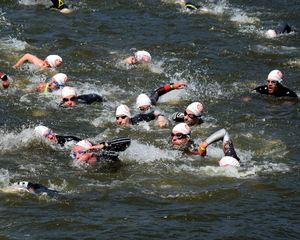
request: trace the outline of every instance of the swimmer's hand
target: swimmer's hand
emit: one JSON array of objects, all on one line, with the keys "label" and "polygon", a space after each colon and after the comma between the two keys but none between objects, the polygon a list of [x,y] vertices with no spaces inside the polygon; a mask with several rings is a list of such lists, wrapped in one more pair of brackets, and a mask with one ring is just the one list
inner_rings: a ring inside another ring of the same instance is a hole
[{"label": "swimmer's hand", "polygon": [[176,89],[182,89],[188,86],[185,82],[178,82],[174,84],[173,83],[173,88]]},{"label": "swimmer's hand", "polygon": [[12,66],[12,68],[17,69],[18,67],[19,66],[16,65]]},{"label": "swimmer's hand", "polygon": [[205,141],[203,142],[199,145],[198,151],[199,155],[204,156],[206,156],[207,152],[206,153],[206,149],[208,145],[209,144]]}]

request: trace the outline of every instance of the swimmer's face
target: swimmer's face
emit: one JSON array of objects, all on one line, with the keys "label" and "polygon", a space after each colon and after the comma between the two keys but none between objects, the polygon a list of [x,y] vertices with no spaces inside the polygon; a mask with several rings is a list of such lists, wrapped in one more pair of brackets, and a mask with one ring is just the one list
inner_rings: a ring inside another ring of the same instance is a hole
[{"label": "swimmer's face", "polygon": [[68,95],[70,96],[66,96],[62,98],[63,105],[66,107],[73,107],[77,105],[78,101],[77,96],[73,95]]},{"label": "swimmer's face", "polygon": [[267,80],[268,83],[267,84],[269,94],[275,94],[276,92],[277,90],[278,92],[279,86],[279,82],[277,81],[271,80]]},{"label": "swimmer's face", "polygon": [[188,143],[190,139],[191,138],[184,134],[181,134],[183,133],[177,131],[173,131],[171,135],[172,139],[172,143],[174,147],[177,147],[184,146]]},{"label": "swimmer's face", "polygon": [[53,130],[50,130],[50,129],[46,131],[43,135],[46,139],[52,142],[58,143],[58,141],[55,134],[51,131]]},{"label": "swimmer's face", "polygon": [[190,110],[186,109],[184,118],[184,122],[189,126],[193,126],[198,124],[199,122],[198,116],[197,118],[194,113]]},{"label": "swimmer's face", "polygon": [[76,154],[75,159],[78,161],[86,163],[95,163],[97,160],[96,161],[96,157],[93,153],[89,152],[88,151],[88,150],[81,146],[76,145],[73,150],[74,153]]},{"label": "swimmer's face", "polygon": [[139,106],[139,110],[143,113],[148,112],[146,111],[150,110],[150,105],[142,105],[144,106]]},{"label": "swimmer's face", "polygon": [[118,125],[122,126],[131,125],[131,120],[128,116],[124,115],[120,114],[122,115],[117,115],[116,117],[116,121]]}]

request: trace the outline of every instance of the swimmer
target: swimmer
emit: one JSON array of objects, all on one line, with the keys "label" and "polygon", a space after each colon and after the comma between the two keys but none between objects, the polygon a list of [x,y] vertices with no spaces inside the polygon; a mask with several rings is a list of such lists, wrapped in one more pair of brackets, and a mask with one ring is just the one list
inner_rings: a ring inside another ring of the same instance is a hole
[{"label": "swimmer", "polygon": [[39,83],[34,85],[31,89],[27,90],[27,92],[35,92],[44,93],[51,92],[55,90],[57,90],[61,87],[64,87],[66,84],[68,79],[67,75],[62,73],[58,73],[51,78],[50,79],[49,83]]},{"label": "swimmer", "polygon": [[65,4],[63,0],[52,0],[50,1],[54,4],[47,9],[52,10],[56,10],[61,12],[62,13],[70,13],[74,10],[71,9]]},{"label": "swimmer", "polygon": [[132,117],[131,114],[130,110],[127,105],[121,105],[117,108],[116,113],[116,120],[117,124],[121,126],[136,125],[143,121],[148,122],[157,119],[157,125],[160,127],[164,127],[168,124],[163,114],[158,110],[153,111],[149,113],[139,114],[136,115]]},{"label": "swimmer", "polygon": [[125,137],[120,137],[107,142],[100,143],[99,145],[94,145],[90,142],[86,140],[83,140],[77,143],[73,150],[72,156],[76,160],[83,163],[93,164],[98,163],[110,163],[119,162],[118,156],[120,151],[124,151],[129,147],[130,143],[130,139]]},{"label": "swimmer", "polygon": [[137,51],[134,55],[134,56],[129,57],[123,60],[123,62],[129,63],[130,64],[134,64],[142,62],[147,62],[151,61],[151,56],[149,52],[145,51]]},{"label": "swimmer", "polygon": [[193,11],[203,8],[199,5],[196,5],[190,2],[186,2],[185,0],[180,0],[175,2],[178,3],[182,6],[183,6],[187,9]]},{"label": "swimmer", "polygon": [[203,142],[200,144],[199,149],[198,151],[201,156],[206,156],[206,149],[210,144],[220,140],[224,141],[223,142],[222,148],[225,155],[219,162],[220,167],[221,166],[240,166],[240,159],[238,158],[234,148],[232,139],[228,133],[225,129],[221,129],[210,136]]},{"label": "swimmer", "polygon": [[184,112],[176,112],[173,114],[172,115],[172,120],[176,122],[182,122],[186,123],[189,127],[199,125],[203,123],[203,121],[201,118],[204,108],[202,104],[199,102],[193,102],[188,106]]},{"label": "swimmer", "polygon": [[72,141],[76,141],[77,142],[81,141],[81,139],[74,136],[66,136],[56,135],[50,128],[43,126],[38,126],[36,127],[35,127],[34,131],[38,136],[42,136],[46,138],[48,141],[53,142],[56,144],[58,144],[63,147],[64,146],[66,142]]},{"label": "swimmer", "polygon": [[9,186],[9,188],[14,189],[20,191],[24,191],[37,194],[44,193],[48,194],[49,195],[56,194],[59,192],[54,190],[53,190],[41,184],[28,182],[29,181],[23,181],[19,182],[16,182]]},{"label": "swimmer", "polygon": [[278,35],[286,33],[290,33],[292,30],[289,24],[285,22],[283,22],[277,26],[274,30],[268,30],[266,33],[267,36],[270,37],[274,37]]},{"label": "swimmer", "polygon": [[145,113],[151,111],[152,107],[156,104],[159,99],[159,97],[175,89],[182,89],[188,86],[187,85],[187,84],[183,82],[177,82],[177,83],[163,86],[163,87],[157,89],[149,95],[149,96],[145,94],[141,94],[137,97],[136,101],[136,105],[139,110],[143,113]]},{"label": "swimmer", "polygon": [[266,81],[267,81],[267,85],[265,85],[259,86],[252,90],[252,93],[257,93],[275,96],[276,97],[290,97],[297,98],[297,97],[296,93],[291,90],[292,89],[287,88],[282,85],[283,77],[283,75],[281,71],[277,70],[272,70],[269,74]]},{"label": "swimmer", "polygon": [[10,81],[6,74],[4,74],[0,72],[0,76],[2,83],[3,88],[6,89],[9,87],[10,83]]},{"label": "swimmer", "polygon": [[70,87],[64,87],[62,90],[62,101],[59,106],[61,107],[65,107],[69,108],[70,107],[74,107],[78,104],[91,104],[95,102],[102,102],[104,101],[102,97],[96,94],[89,94],[81,95],[77,96],[77,94],[74,88]]},{"label": "swimmer", "polygon": [[56,68],[60,67],[62,63],[62,59],[60,56],[56,55],[50,55],[45,58],[45,60],[42,60],[31,54],[27,53],[12,67],[16,69],[19,67],[27,61],[33,63],[35,66],[46,69],[52,68]]},{"label": "swimmer", "polygon": [[171,141],[174,149],[182,151],[187,154],[190,155],[198,155],[198,147],[191,139],[191,130],[189,126],[185,123],[179,123],[172,129],[171,136]]}]

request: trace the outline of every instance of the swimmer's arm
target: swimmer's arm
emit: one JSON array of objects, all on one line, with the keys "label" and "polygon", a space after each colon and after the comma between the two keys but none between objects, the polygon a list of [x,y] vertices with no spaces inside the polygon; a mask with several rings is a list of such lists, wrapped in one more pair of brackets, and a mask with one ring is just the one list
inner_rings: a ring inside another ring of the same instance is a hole
[{"label": "swimmer's arm", "polygon": [[198,151],[199,155],[204,156],[208,155],[207,154],[206,149],[207,148],[209,144],[205,141],[203,142],[199,145]]},{"label": "swimmer's arm", "polygon": [[13,67],[13,68],[17,68],[23,64],[27,61],[28,61],[39,67],[41,67],[41,64],[45,63],[44,62],[35,56],[31,54],[28,53],[24,55]]},{"label": "swimmer's arm", "polygon": [[35,84],[32,88],[27,90],[26,92],[43,92],[44,89],[41,88],[43,87],[39,84]]}]

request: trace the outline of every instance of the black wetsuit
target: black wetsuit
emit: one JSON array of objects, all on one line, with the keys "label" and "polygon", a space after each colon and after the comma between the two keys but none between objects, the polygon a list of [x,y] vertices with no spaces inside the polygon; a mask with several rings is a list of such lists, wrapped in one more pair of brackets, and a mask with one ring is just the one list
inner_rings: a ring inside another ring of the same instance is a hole
[{"label": "black wetsuit", "polygon": [[33,191],[37,194],[45,192],[49,194],[50,193],[57,193],[59,192],[51,189],[50,189],[47,187],[41,184],[28,182],[28,184],[27,189],[29,190],[30,189],[35,190]]},{"label": "black wetsuit", "polygon": [[103,99],[100,95],[94,94],[87,94],[85,95],[81,95],[77,96],[78,102],[78,103],[85,104],[91,104],[95,102],[101,102],[105,101]]},{"label": "black wetsuit", "polygon": [[140,121],[141,122],[144,121],[148,122],[152,120],[155,120],[156,119],[156,115],[154,115],[154,111],[151,111],[153,112],[142,114],[138,114],[132,117],[131,120],[132,124],[134,125],[138,125]]},{"label": "black wetsuit", "polygon": [[[184,122],[184,113],[182,112],[176,112],[172,114],[172,120],[176,122]],[[199,121],[198,122],[199,125],[203,123],[203,119],[202,121],[201,117],[202,116],[198,117]]]},{"label": "black wetsuit", "polygon": [[52,0],[50,1],[54,4],[50,7],[48,8],[51,10],[61,10],[65,8],[69,8],[68,7],[63,1],[64,0]]},{"label": "black wetsuit", "polygon": [[268,95],[272,95],[276,97],[292,97],[296,98],[297,97],[296,93],[292,91],[292,90],[281,85],[277,91],[276,90],[275,94],[270,94],[268,91],[268,86],[266,85],[261,85],[263,86],[259,86],[254,89],[252,89],[259,93]]},{"label": "black wetsuit", "polygon": [[96,157],[98,162],[102,162],[119,161],[118,157],[119,155],[119,153],[115,151],[103,150],[100,151],[95,153]]},{"label": "black wetsuit", "polygon": [[190,10],[196,10],[200,8],[202,7],[200,5],[196,5],[190,2],[186,2],[185,5],[186,8]]},{"label": "black wetsuit", "polygon": [[276,35],[277,34],[289,33],[291,32],[291,28],[289,24],[285,22],[283,22],[275,28]]},{"label": "black wetsuit", "polygon": [[58,139],[58,144],[62,146],[64,146],[65,143],[70,141],[74,141],[78,142],[82,140],[83,139],[80,139],[74,136],[66,136],[56,135],[57,141]]}]

